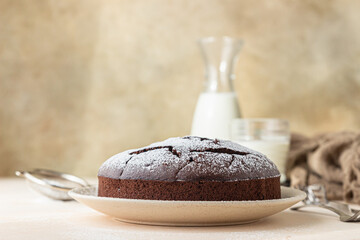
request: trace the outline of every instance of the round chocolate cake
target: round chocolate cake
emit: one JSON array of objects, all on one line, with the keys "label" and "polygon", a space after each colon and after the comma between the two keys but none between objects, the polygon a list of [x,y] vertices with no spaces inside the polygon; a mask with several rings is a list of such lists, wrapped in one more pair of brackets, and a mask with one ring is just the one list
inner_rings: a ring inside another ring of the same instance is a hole
[{"label": "round chocolate cake", "polygon": [[172,200],[230,201],[241,200],[258,200],[277,199],[281,197],[280,186],[280,174],[275,165],[264,155],[235,143],[228,141],[190,136],[179,138],[171,138],[164,141],[155,143],[143,148],[126,151],[115,155],[102,164],[98,173],[99,184],[98,189],[98,195],[102,197],[137,199]]}]

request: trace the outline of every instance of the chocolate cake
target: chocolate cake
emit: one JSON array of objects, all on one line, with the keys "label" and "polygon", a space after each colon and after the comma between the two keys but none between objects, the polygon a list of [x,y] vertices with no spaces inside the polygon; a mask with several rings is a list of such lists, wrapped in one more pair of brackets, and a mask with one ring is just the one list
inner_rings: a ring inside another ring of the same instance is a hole
[{"label": "chocolate cake", "polygon": [[277,199],[281,197],[280,186],[280,174],[275,165],[265,155],[229,141],[189,136],[178,138],[171,138],[164,141],[155,143],[143,148],[123,152],[113,156],[103,163],[98,172],[98,196],[133,199],[180,200],[221,201],[258,200]]}]

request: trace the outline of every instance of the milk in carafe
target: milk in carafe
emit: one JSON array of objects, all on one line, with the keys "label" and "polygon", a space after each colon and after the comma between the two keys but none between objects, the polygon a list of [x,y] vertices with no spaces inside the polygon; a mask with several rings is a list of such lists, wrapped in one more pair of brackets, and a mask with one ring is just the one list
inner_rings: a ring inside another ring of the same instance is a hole
[{"label": "milk in carafe", "polygon": [[199,96],[196,108],[192,125],[192,135],[199,136],[205,136],[210,138],[229,139],[230,137],[230,126],[232,119],[240,117],[240,113],[237,99],[236,94],[231,92],[219,93],[208,93],[204,92]]}]

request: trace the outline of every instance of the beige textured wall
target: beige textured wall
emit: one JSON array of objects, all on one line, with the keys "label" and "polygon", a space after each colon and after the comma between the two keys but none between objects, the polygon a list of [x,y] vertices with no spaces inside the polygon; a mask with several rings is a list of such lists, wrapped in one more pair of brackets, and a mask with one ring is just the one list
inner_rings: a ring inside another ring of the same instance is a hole
[{"label": "beige textured wall", "polygon": [[289,119],[293,130],[307,134],[345,129],[359,130],[360,123],[360,1],[354,0],[313,1],[295,0],[271,0],[263,1],[241,0],[177,0],[124,0],[80,1],[64,0],[0,0],[0,175],[12,174],[15,169],[26,169],[34,167],[46,167],[75,173],[84,176],[95,176],[99,165],[108,157],[122,150],[137,147],[172,136],[188,134],[197,97],[201,90],[203,78],[203,66],[195,40],[202,36],[225,35],[242,38],[246,42],[236,69],[236,86],[244,117],[276,117]]}]

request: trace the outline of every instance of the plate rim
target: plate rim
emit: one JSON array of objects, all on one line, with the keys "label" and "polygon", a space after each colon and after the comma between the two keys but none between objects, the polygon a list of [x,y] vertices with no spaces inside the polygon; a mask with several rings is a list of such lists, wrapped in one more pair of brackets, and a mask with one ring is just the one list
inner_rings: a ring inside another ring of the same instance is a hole
[{"label": "plate rim", "polygon": [[77,200],[77,196],[84,199],[84,197],[95,200],[110,201],[116,201],[124,203],[129,202],[136,203],[134,202],[151,204],[152,203],[160,204],[160,203],[164,204],[168,203],[175,204],[173,203],[184,204],[206,204],[211,205],[215,204],[218,205],[227,204],[225,205],[234,204],[252,204],[260,202],[264,204],[269,203],[275,203],[293,201],[300,201],[306,198],[306,193],[298,189],[290,187],[281,186],[281,194],[284,191],[292,191],[295,193],[294,196],[277,199],[263,200],[259,200],[227,201],[199,201],[177,200],[165,200],[143,199],[130,199],[122,198],[102,197],[90,195],[80,193],[78,192],[87,189],[97,189],[97,186],[93,186],[81,187],[72,189],[68,193],[71,197]]}]

